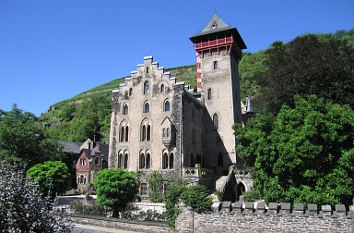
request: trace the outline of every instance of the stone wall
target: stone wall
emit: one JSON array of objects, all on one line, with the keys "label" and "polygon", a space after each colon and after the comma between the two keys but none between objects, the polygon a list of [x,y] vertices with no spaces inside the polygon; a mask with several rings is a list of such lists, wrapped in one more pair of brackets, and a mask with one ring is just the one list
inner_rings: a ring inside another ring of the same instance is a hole
[{"label": "stone wall", "polygon": [[145,222],[121,219],[115,219],[103,217],[81,216],[71,216],[71,222],[73,223],[77,223],[86,225],[90,225],[99,226],[117,229],[122,229],[130,231],[144,232],[159,233],[171,232],[168,227],[164,223],[152,222]]},{"label": "stone wall", "polygon": [[326,205],[318,206],[314,204],[309,204],[306,211],[303,204],[296,204],[292,206],[288,203],[270,203],[268,207],[263,203],[240,203],[220,202],[213,204],[213,212],[201,214],[194,213],[191,209],[183,208],[182,212],[178,217],[176,223],[176,230],[181,233],[198,232],[208,233],[217,232],[309,232],[354,232],[354,206],[351,206],[348,213],[344,205],[336,205],[333,211],[330,205]]}]

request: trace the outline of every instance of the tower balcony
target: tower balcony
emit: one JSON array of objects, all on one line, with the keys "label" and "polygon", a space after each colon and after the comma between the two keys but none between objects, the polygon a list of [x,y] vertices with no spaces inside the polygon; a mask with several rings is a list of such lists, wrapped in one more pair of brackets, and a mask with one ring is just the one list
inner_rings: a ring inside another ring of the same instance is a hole
[{"label": "tower balcony", "polygon": [[194,47],[196,51],[198,51],[210,49],[217,48],[225,46],[230,46],[234,44],[234,40],[233,36],[228,36],[230,37],[218,38],[213,40],[203,41],[198,43],[194,43]]}]

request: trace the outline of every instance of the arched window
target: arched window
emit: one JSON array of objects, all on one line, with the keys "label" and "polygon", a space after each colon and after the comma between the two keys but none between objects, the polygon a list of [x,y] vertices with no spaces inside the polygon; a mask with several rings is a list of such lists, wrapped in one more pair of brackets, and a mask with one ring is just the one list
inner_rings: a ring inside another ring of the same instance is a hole
[{"label": "arched window", "polygon": [[165,88],[164,84],[161,84],[160,89],[161,94],[162,93],[165,92]]},{"label": "arched window", "polygon": [[126,103],[123,108],[123,115],[128,115],[128,106]]},{"label": "arched window", "polygon": [[222,153],[219,153],[218,156],[218,167],[223,167],[223,157]]},{"label": "arched window", "polygon": [[122,142],[124,141],[124,126],[121,126],[120,129],[120,134],[119,141]]},{"label": "arched window", "polygon": [[169,100],[166,100],[164,103],[164,111],[166,112],[170,111],[170,104]]},{"label": "arched window", "polygon": [[213,118],[214,130],[218,130],[219,123],[218,120],[218,115],[215,113],[213,116]]},{"label": "arched window", "polygon": [[124,157],[124,161],[123,166],[126,170],[128,167],[128,161],[129,157],[127,153],[126,153]]},{"label": "arched window", "polygon": [[133,89],[131,87],[129,90],[129,96],[133,95],[132,94]]},{"label": "arched window", "polygon": [[126,126],[125,129],[125,141],[128,142],[129,130],[128,126]]},{"label": "arched window", "polygon": [[144,168],[149,169],[150,169],[150,164],[151,166],[150,160],[151,162],[150,158],[150,154],[148,152],[146,155],[146,167]]},{"label": "arched window", "polygon": [[147,141],[150,141],[150,125],[147,125]]},{"label": "arched window", "polygon": [[174,165],[174,155],[175,154],[171,153],[169,159],[169,169],[173,169]]},{"label": "arched window", "polygon": [[166,129],[166,137],[170,137],[170,133],[169,130],[171,129],[167,128]]},{"label": "arched window", "polygon": [[121,151],[118,156],[118,167],[122,167],[123,155]]},{"label": "arched window", "polygon": [[142,127],[142,132],[141,136],[142,134],[141,141],[145,141],[146,137],[146,127],[144,124]]},{"label": "arched window", "polygon": [[142,153],[141,152],[139,159],[139,168],[141,169],[145,168],[145,155]]},{"label": "arched window", "polygon": [[168,169],[168,155],[165,151],[163,154],[162,161],[162,169]]},{"label": "arched window", "polygon": [[144,111],[142,112],[146,113],[149,113],[149,104],[147,101],[144,105]]},{"label": "arched window", "polygon": [[148,81],[145,81],[144,84],[144,94],[148,94],[149,92],[149,85]]}]

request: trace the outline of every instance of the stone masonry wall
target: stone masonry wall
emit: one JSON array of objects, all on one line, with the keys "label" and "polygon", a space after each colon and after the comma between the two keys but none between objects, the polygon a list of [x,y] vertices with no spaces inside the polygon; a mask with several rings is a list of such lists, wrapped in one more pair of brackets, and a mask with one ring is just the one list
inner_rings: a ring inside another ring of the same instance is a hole
[{"label": "stone masonry wall", "polygon": [[213,212],[201,214],[194,213],[191,209],[183,208],[182,212],[178,217],[176,222],[177,232],[184,233],[194,232],[196,233],[201,232],[205,233],[220,232],[292,232],[312,232],[354,232],[354,206],[350,207],[348,214],[344,205],[337,205],[333,211],[330,205],[324,205],[320,207],[320,212],[317,205],[313,204],[309,204],[306,212],[303,204],[295,204],[292,209],[290,203],[270,203],[269,207],[265,207],[264,203],[254,204],[256,203],[239,203],[222,202],[213,204]]}]

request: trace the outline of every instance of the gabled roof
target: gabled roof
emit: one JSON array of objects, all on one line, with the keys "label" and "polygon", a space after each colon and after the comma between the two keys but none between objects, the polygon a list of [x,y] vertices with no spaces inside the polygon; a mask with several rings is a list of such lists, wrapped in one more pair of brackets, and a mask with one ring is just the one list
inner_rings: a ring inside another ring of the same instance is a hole
[{"label": "gabled roof", "polygon": [[95,153],[99,152],[103,154],[103,159],[106,161],[108,161],[108,157],[109,147],[107,144],[98,144],[97,146],[93,148],[91,152],[91,156],[94,155],[95,155]]},{"label": "gabled roof", "polygon": [[218,15],[214,15],[212,18],[202,30],[197,34],[189,38],[193,42],[197,42],[197,41],[206,37],[214,36],[215,37],[219,34],[233,34],[236,40],[236,42],[240,49],[246,49],[247,47],[245,44],[238,31],[235,27],[232,27],[225,23]]}]

